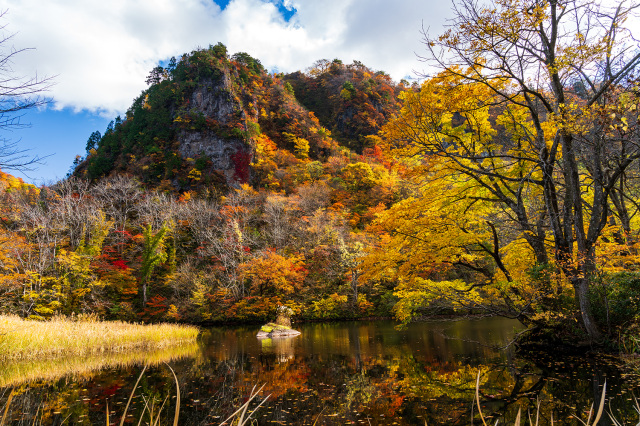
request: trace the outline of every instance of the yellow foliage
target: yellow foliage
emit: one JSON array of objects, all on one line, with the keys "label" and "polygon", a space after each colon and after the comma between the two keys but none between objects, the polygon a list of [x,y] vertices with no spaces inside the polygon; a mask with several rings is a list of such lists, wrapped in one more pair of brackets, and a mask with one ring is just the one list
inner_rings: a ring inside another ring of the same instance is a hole
[{"label": "yellow foliage", "polygon": [[319,318],[323,318],[327,319],[332,318],[336,318],[340,317],[341,312],[344,308],[346,304],[348,299],[346,295],[338,295],[337,293],[333,293],[327,297],[317,301],[312,302],[312,304],[315,316]]},{"label": "yellow foliage", "polygon": [[33,192],[36,196],[39,192],[39,189],[31,184],[25,183],[22,179],[9,174],[5,173],[0,170],[0,191],[9,193],[16,190],[20,190],[28,192]]},{"label": "yellow foliage", "polygon": [[294,150],[298,158],[304,159],[308,158],[309,148],[309,143],[306,139],[300,138],[296,138],[295,141],[294,146],[295,146]]},{"label": "yellow foliage", "polygon": [[343,179],[350,189],[356,191],[370,188],[376,185],[377,180],[373,170],[369,164],[361,162],[356,162],[358,163],[348,164],[342,170],[342,175]]},{"label": "yellow foliage", "polygon": [[274,156],[277,150],[277,146],[269,137],[264,134],[261,134],[254,138],[255,147],[255,151],[254,162],[251,166],[258,167],[262,166],[265,164],[271,162],[272,164]]},{"label": "yellow foliage", "polygon": [[455,309],[467,309],[482,302],[482,298],[478,291],[473,289],[469,291],[469,285],[460,280],[448,281],[434,281],[417,277],[410,281],[401,280],[393,294],[399,298],[399,300],[394,307],[395,316],[404,324],[410,322],[414,317],[418,308],[428,307],[431,303],[441,300],[451,303],[451,308]]},{"label": "yellow foliage", "polygon": [[146,94],[144,99],[143,102],[142,108],[146,110],[151,110],[151,105],[148,103],[149,95],[150,94]]},{"label": "yellow foliage", "polygon": [[189,171],[188,176],[188,178],[198,181],[201,179],[202,173],[201,171],[195,168],[193,168]]},{"label": "yellow foliage", "polygon": [[[398,116],[383,128],[380,144],[408,184],[409,196],[378,215],[371,229],[384,235],[364,261],[364,278],[394,280],[398,282],[396,294],[400,299],[395,309],[397,317],[404,322],[410,321],[417,309],[436,302],[454,310],[491,305],[507,311],[515,311],[535,300],[541,292],[551,291],[547,282],[541,284],[531,279],[528,272],[536,263],[536,258],[526,239],[527,235],[516,227],[501,229],[494,225],[514,220],[496,194],[516,192],[524,179],[539,179],[541,171],[534,167],[539,157],[533,140],[534,126],[525,108],[516,104],[501,109],[498,115],[490,108],[496,101],[495,92],[484,85],[465,82],[461,76],[465,70],[454,68],[458,72],[443,72],[424,82],[420,91],[403,91],[403,106]],[[532,207],[531,212],[544,211],[539,201],[542,197],[542,187],[531,186],[523,197]],[[557,123],[543,123],[547,145],[554,141]],[[494,126],[501,126],[509,141],[503,142]],[[466,275],[467,283],[450,277]],[[367,182],[366,177],[358,177],[357,182]],[[492,172],[500,174],[500,179],[493,179]]]}]

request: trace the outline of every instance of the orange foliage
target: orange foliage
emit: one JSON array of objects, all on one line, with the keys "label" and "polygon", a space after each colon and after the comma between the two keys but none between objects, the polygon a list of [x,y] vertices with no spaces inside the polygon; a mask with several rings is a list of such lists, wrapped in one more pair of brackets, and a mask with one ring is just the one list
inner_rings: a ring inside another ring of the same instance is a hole
[{"label": "orange foliage", "polygon": [[302,256],[283,257],[272,250],[268,250],[260,257],[255,257],[239,266],[240,273],[243,279],[249,283],[252,293],[262,296],[265,295],[285,295],[293,293],[300,290],[307,273]]}]

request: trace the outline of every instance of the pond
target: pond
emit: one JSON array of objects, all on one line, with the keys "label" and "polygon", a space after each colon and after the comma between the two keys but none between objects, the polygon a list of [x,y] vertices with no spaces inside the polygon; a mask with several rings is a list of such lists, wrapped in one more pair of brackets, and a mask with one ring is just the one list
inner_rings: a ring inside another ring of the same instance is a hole
[{"label": "pond", "polygon": [[[204,330],[198,344],[149,353],[130,353],[79,359],[61,359],[37,363],[14,363],[0,366],[0,415],[7,415],[4,424],[107,424],[107,411],[110,424],[119,424],[136,381],[141,378],[127,411],[126,424],[148,424],[150,411],[164,424],[173,424],[176,402],[175,371],[180,391],[180,425],[220,424],[248,399],[254,386],[262,389],[250,405],[250,409],[262,403],[252,417],[258,424],[341,425],[347,424],[380,425],[469,424],[474,413],[478,424],[477,407],[473,407],[477,376],[480,371],[480,397],[482,414],[494,423],[500,417],[500,424],[512,424],[520,407],[524,416],[540,414],[539,424],[557,424],[581,424],[576,417],[586,420],[592,402],[599,399],[606,379],[607,410],[619,420],[635,424],[634,396],[640,396],[640,386],[637,376],[609,362],[584,356],[573,357],[556,354],[516,355],[513,346],[504,348],[521,328],[517,322],[499,318],[470,320],[421,322],[399,332],[392,321],[348,322],[298,325],[301,336],[279,340],[259,340],[255,337],[258,327],[211,328]],[[607,415],[600,424],[612,424]],[[150,365],[141,376],[144,364]]]}]

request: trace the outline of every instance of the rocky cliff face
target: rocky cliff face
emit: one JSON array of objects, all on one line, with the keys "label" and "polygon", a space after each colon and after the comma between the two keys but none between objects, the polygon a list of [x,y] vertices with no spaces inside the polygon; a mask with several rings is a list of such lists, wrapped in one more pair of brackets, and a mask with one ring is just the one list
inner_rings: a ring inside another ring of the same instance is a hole
[{"label": "rocky cliff face", "polygon": [[[191,114],[201,115],[205,120],[217,123],[218,130],[208,129],[204,130],[186,129],[181,130],[176,134],[179,145],[178,151],[183,158],[196,158],[204,156],[210,160],[213,168],[224,175],[228,184],[233,186],[240,182],[249,180],[250,176],[249,166],[253,156],[253,148],[244,138],[232,137],[228,135],[221,136],[219,128],[229,127],[239,117],[241,121],[242,130],[246,132],[246,126],[243,122],[245,114],[238,100],[233,96],[231,80],[227,69],[220,78],[202,83],[195,88],[190,98]],[[238,126],[234,127],[240,130]]]},{"label": "rocky cliff face", "polygon": [[178,139],[180,144],[179,151],[183,158],[195,158],[204,156],[212,162],[212,167],[224,175],[228,184],[235,185],[238,181],[249,180],[242,177],[248,177],[249,170],[247,168],[246,173],[237,160],[245,157],[250,164],[253,152],[250,146],[240,139],[224,139],[217,136],[211,132],[182,132],[178,134]]}]

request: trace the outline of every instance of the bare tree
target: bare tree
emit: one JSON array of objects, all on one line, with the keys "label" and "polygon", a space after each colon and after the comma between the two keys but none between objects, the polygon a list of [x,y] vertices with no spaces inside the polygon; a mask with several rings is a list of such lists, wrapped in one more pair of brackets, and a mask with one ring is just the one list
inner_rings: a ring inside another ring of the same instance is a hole
[{"label": "bare tree", "polygon": [[138,221],[146,225],[151,224],[154,229],[159,229],[164,223],[172,227],[181,217],[183,207],[181,207],[174,196],[159,192],[147,192],[143,198],[138,203],[139,216]]},{"label": "bare tree", "polygon": [[130,222],[138,217],[140,212],[140,203],[144,195],[139,183],[134,178],[118,175],[104,180],[102,180],[91,189],[92,195],[97,198],[105,210],[108,216],[114,220],[116,229],[121,232],[125,231]]},{"label": "bare tree", "polygon": [[[26,76],[16,75],[13,66],[14,61],[18,55],[32,49],[25,48],[17,49],[10,42],[15,34],[5,35],[6,24],[0,26],[0,168],[22,171],[32,171],[34,166],[41,163],[43,157],[28,154],[28,150],[21,149],[17,142],[5,137],[6,133],[29,125],[21,121],[26,110],[37,108],[45,105],[50,101],[41,95],[51,87],[52,77]],[[7,11],[0,11],[0,20],[5,17]]]},{"label": "bare tree", "polygon": [[266,224],[266,235],[268,243],[279,250],[291,242],[294,233],[295,223],[294,218],[296,213],[294,204],[289,197],[278,195],[271,195],[266,198],[264,205],[264,212],[263,217]]},{"label": "bare tree", "polygon": [[74,250],[82,243],[90,230],[90,226],[98,215],[102,214],[99,206],[91,196],[88,181],[72,177],[61,181],[50,187],[45,190],[49,194],[48,196],[46,213],[52,217],[56,222],[62,224],[64,233],[71,249]]}]

